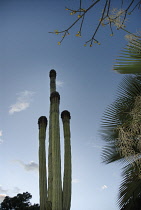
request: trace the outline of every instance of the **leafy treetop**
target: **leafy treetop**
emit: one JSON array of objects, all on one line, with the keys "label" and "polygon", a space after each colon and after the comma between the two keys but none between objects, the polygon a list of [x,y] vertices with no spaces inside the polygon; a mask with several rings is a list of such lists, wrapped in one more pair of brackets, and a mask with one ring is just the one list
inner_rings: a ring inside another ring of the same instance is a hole
[{"label": "leafy treetop", "polygon": [[21,194],[17,194],[16,196],[12,197],[6,196],[2,203],[1,204],[1,209],[4,210],[8,210],[12,209],[16,210],[20,209],[18,210],[28,210],[26,209],[33,210],[39,210],[39,205],[37,204],[31,205],[30,201],[29,201],[32,197],[32,195],[30,193],[26,192],[25,192]]}]

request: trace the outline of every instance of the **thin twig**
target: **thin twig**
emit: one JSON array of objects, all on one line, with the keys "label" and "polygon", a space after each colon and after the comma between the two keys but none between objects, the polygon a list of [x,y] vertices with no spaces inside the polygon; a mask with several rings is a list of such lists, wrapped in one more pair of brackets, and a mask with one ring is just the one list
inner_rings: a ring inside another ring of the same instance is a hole
[{"label": "thin twig", "polygon": [[94,38],[100,26],[102,21],[103,21],[103,19],[105,12],[107,6],[108,0],[106,0],[106,1],[103,12],[98,25],[97,26],[97,27],[91,39],[86,42],[86,43],[91,42],[90,45],[92,45]]},{"label": "thin twig", "polygon": [[[65,30],[59,32],[57,33],[62,33],[68,31],[81,19],[92,7],[100,1],[101,0],[98,0],[95,2],[88,8],[84,11],[80,18],[79,18],[69,27]],[[56,33],[54,32],[48,32],[51,33]]]},{"label": "thin twig", "polygon": [[[100,19],[94,32],[92,36],[89,40],[85,42],[85,45],[90,42],[90,47],[91,45],[92,47],[93,41],[99,44],[100,44],[95,38],[96,35],[101,25],[109,25],[111,32],[111,37],[113,34],[113,30],[112,26],[115,25],[117,26],[117,29],[121,29],[128,33],[129,34],[131,34],[137,37],[139,37],[126,30],[124,24],[129,10],[132,6],[135,1],[136,0],[130,0],[130,2],[128,6],[125,10],[121,10],[117,15],[110,16],[111,2],[111,0],[105,0],[104,8]],[[69,33],[69,31],[77,22],[81,21],[80,24],[78,34],[75,35],[77,36],[81,36],[82,30],[84,24],[84,20],[86,16],[86,13],[92,9],[97,3],[101,1],[101,0],[94,1],[87,9],[82,9],[82,0],[79,0],[79,8],[76,10],[66,8],[66,10],[69,10],[71,15],[76,14],[76,13],[79,14],[77,19],[66,29],[61,31],[56,30],[53,32],[48,32],[51,33],[58,34],[63,33],[63,35],[61,41],[57,43],[60,44]],[[140,8],[141,4],[141,0],[139,0],[138,3],[136,3],[130,12],[130,15],[138,6],[138,10]],[[123,7],[124,1],[125,0],[121,0],[121,7]],[[120,20],[120,16],[123,15],[122,18],[121,22]],[[119,21],[118,19],[119,17]]]}]

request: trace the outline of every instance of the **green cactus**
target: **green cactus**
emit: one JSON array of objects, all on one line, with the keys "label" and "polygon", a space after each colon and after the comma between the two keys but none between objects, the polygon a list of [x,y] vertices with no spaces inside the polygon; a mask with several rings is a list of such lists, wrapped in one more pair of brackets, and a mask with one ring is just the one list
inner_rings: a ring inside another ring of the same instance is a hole
[{"label": "green cactus", "polygon": [[58,92],[53,92],[50,97],[51,105],[51,115],[52,133],[51,131],[52,137],[52,170],[53,174],[52,191],[52,210],[62,210],[62,190],[61,171],[61,162],[60,143],[60,137],[59,118],[59,108],[60,96]]},{"label": "green cactus", "polygon": [[40,210],[46,210],[47,196],[47,187],[46,170],[46,151],[45,146],[46,132],[47,122],[47,118],[45,116],[41,116],[43,117],[40,117],[38,121],[39,129],[39,183],[40,199]]},{"label": "green cactus", "polygon": [[63,187],[63,210],[70,210],[71,200],[71,179],[72,181],[71,172],[72,169],[71,164],[71,150],[70,133],[70,113],[66,110],[61,113],[62,123],[63,121],[64,138],[64,170]]},{"label": "green cactus", "polygon": [[70,132],[70,113],[66,110],[62,112],[61,116],[63,124],[64,136],[64,152],[65,150],[64,159],[64,170],[63,187],[63,191],[62,191],[61,168],[61,160],[60,141],[60,137],[59,114],[59,110],[60,96],[58,92],[56,92],[56,70],[51,70],[49,75],[50,77],[50,105],[49,128],[49,136],[48,159],[48,194],[47,192],[46,169],[46,163],[45,142],[47,119],[44,117],[40,117],[38,122],[39,124],[39,138],[40,142],[39,147],[39,175],[40,197],[40,210],[70,210],[71,202],[71,169],[71,153]]},{"label": "green cactus", "polygon": [[49,74],[50,78],[50,94],[55,91],[56,91],[56,71],[53,69],[52,69]]},{"label": "green cactus", "polygon": [[[51,112],[52,107],[51,106],[52,104],[50,103],[50,108],[49,123],[49,142],[48,157],[48,202],[49,200],[52,204],[52,185],[53,181],[52,162],[52,125],[51,121],[52,123],[51,117],[52,119],[51,115],[52,117],[52,110]],[[56,71],[52,69],[49,74],[50,78],[50,94],[55,91],[56,91]]]}]

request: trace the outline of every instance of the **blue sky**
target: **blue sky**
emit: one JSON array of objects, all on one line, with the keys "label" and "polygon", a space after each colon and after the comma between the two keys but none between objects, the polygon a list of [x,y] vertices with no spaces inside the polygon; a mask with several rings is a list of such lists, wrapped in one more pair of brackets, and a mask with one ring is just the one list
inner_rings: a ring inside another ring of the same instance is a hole
[{"label": "blue sky", "polygon": [[[60,94],[61,98],[60,103],[60,112],[66,109],[70,111],[71,115],[71,130],[73,178],[72,189],[72,201],[71,210],[117,210],[118,207],[116,202],[120,183],[121,165],[117,164],[103,165],[101,160],[102,148],[105,144],[99,136],[100,123],[103,113],[106,108],[116,97],[116,93],[117,87],[123,76],[111,71],[115,60],[121,49],[128,43],[124,38],[125,33],[115,30],[115,35],[111,37],[109,28],[102,28],[96,36],[102,45],[98,45],[83,47],[85,41],[89,39],[95,27],[101,11],[103,5],[99,5],[97,10],[91,11],[86,20],[86,26],[81,38],[75,36],[78,30],[77,25],[70,31],[71,35],[66,38],[60,46],[56,43],[61,40],[59,35],[54,35],[47,32],[51,31],[64,29],[71,24],[74,17],[69,15],[69,12],[65,10],[65,6],[76,7],[79,5],[79,1],[60,0],[62,1],[50,0],[0,0],[0,23],[1,27],[0,40],[0,91],[1,104],[0,115],[0,152],[1,156],[0,161],[0,200],[5,195],[13,196],[19,193],[28,191],[33,195],[32,203],[39,203],[38,168],[38,127],[37,123],[40,116],[49,116],[49,71],[54,68],[57,73],[57,90]],[[141,28],[139,21],[140,15],[137,11],[127,22],[128,29],[135,32]],[[63,145],[62,124],[60,120],[62,157],[62,166],[63,164]],[[89,5],[92,1],[88,0],[85,6]],[[48,129],[46,142],[48,142]]]}]

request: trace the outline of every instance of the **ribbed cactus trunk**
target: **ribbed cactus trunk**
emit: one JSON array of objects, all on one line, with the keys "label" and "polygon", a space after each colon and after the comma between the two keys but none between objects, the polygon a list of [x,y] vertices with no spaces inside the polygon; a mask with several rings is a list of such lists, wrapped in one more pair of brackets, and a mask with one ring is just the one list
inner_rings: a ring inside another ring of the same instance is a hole
[{"label": "ribbed cactus trunk", "polygon": [[64,170],[63,187],[63,210],[70,210],[71,202],[71,186],[72,174],[71,157],[71,147],[70,136],[71,138],[70,131],[70,113],[66,110],[61,113],[62,123],[63,121],[64,138]]},{"label": "ribbed cactus trunk", "polygon": [[46,168],[46,151],[45,146],[46,132],[47,122],[47,118],[45,116],[41,116],[38,121],[39,129],[39,185],[40,201],[40,210],[46,210],[47,200],[47,185]]},{"label": "ribbed cactus trunk", "polygon": [[72,174],[71,159],[71,154],[70,131],[70,113],[66,110],[62,112],[61,116],[63,124],[64,136],[64,168],[63,189],[63,193],[62,190],[61,167],[61,162],[60,139],[60,135],[59,116],[59,112],[60,96],[58,92],[56,92],[56,70],[51,70],[49,75],[50,77],[50,105],[49,128],[49,134],[48,157],[48,194],[47,191],[46,166],[46,159],[45,140],[46,136],[47,118],[43,116],[39,118],[38,122],[39,126],[39,176],[40,198],[40,210],[70,210],[71,202],[71,181],[72,177],[71,172]]},{"label": "ribbed cactus trunk", "polygon": [[[50,108],[49,123],[49,142],[48,157],[48,201],[52,203],[52,187],[53,179],[52,164],[52,121],[51,123],[52,115],[52,111],[51,113],[52,107],[51,108],[52,104],[50,102]],[[50,94],[55,91],[56,91],[56,71],[52,69],[50,72],[49,77],[50,75]]]},{"label": "ribbed cactus trunk", "polygon": [[53,174],[52,191],[52,210],[62,210],[62,190],[61,171],[61,161],[60,142],[60,137],[59,118],[59,110],[60,96],[58,92],[53,92],[50,97],[51,105],[51,120],[52,128],[51,132],[52,146],[52,170]]},{"label": "ribbed cactus trunk", "polygon": [[49,74],[50,78],[50,94],[55,91],[56,91],[56,71],[53,69],[52,69]]}]

